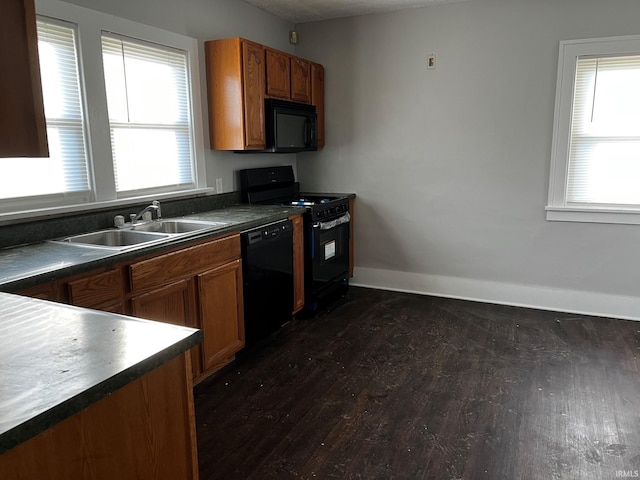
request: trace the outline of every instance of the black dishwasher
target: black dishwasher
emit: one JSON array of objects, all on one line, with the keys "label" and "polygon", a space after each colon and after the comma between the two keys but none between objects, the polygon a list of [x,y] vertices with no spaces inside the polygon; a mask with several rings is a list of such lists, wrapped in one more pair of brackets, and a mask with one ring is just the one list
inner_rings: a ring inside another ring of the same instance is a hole
[{"label": "black dishwasher", "polygon": [[285,323],[292,319],[293,299],[293,223],[289,220],[284,220],[246,231],[241,233],[243,263],[245,338],[246,345],[251,346],[275,332]]}]

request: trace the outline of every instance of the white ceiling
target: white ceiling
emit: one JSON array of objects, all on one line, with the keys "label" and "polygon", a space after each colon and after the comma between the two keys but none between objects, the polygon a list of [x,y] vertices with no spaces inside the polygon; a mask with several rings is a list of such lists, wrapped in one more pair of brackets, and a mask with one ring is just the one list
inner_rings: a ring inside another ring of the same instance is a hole
[{"label": "white ceiling", "polygon": [[293,23],[301,23],[335,18],[386,12],[403,9],[420,7],[437,4],[450,3],[464,0],[243,0],[246,2]]}]

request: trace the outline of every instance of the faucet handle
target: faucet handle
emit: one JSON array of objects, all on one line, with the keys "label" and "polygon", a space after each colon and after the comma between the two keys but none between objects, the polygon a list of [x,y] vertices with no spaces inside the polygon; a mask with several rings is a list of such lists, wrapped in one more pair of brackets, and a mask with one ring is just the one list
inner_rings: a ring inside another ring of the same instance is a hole
[{"label": "faucet handle", "polygon": [[153,207],[154,205],[156,209],[157,218],[159,221],[162,217],[161,211],[160,202],[156,200],[155,199],[152,203]]}]

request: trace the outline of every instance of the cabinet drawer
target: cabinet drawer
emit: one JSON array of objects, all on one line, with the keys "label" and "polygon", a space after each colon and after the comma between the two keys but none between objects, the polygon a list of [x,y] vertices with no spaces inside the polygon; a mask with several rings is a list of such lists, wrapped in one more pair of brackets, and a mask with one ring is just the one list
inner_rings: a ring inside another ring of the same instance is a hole
[{"label": "cabinet drawer", "polygon": [[239,234],[230,236],[163,255],[133,264],[129,268],[130,272],[131,288],[134,292],[143,289],[172,282],[180,278],[191,276],[198,272],[238,259],[241,255],[240,238]]},{"label": "cabinet drawer", "polygon": [[70,303],[77,306],[92,308],[96,308],[106,304],[112,304],[121,301],[123,290],[123,284],[120,270],[113,270],[79,279],[68,283],[68,290]]},{"label": "cabinet drawer", "polygon": [[42,284],[17,292],[19,295],[53,301],[57,301],[58,297],[56,293],[55,282],[50,282],[48,283]]}]

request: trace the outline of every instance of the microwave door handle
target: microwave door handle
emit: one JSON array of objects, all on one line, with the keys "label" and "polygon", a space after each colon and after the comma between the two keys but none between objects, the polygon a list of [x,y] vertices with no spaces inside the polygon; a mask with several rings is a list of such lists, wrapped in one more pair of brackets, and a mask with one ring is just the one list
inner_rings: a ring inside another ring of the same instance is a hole
[{"label": "microwave door handle", "polygon": [[310,144],[314,143],[315,137],[316,128],[315,127],[315,120],[311,119],[313,120],[309,120],[309,130]]},{"label": "microwave door handle", "polygon": [[311,124],[310,120],[307,118],[305,119],[304,128],[304,139],[305,147],[309,147],[310,146],[312,140],[311,135],[312,128],[311,130]]}]

